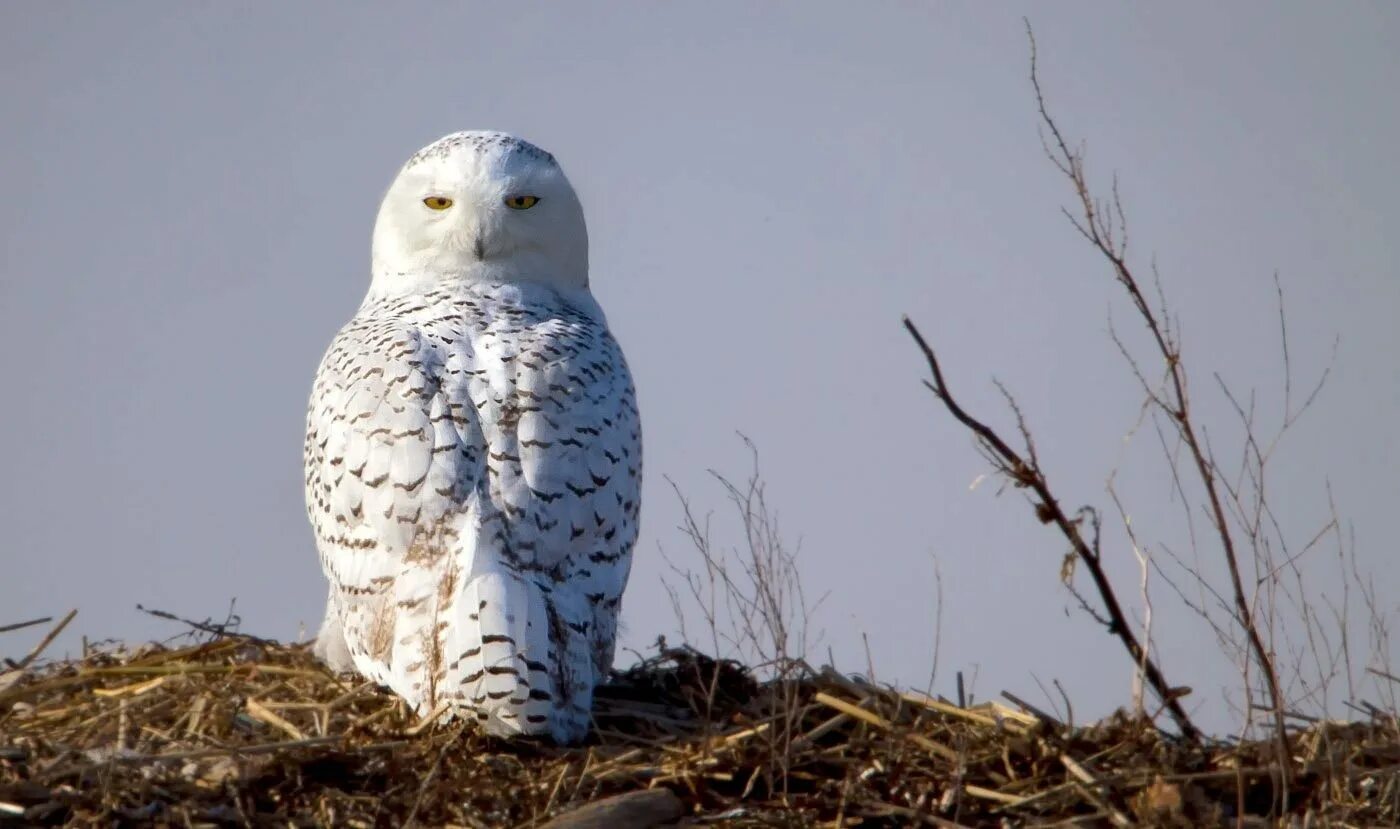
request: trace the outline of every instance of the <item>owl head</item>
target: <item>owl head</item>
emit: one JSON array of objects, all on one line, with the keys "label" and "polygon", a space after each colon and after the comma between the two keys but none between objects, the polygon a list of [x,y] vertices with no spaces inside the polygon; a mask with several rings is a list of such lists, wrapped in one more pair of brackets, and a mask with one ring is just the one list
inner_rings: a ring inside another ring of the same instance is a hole
[{"label": "owl head", "polygon": [[467,131],[447,135],[414,154],[400,170],[381,203],[374,229],[372,255],[375,287],[382,290],[409,289],[450,279],[541,282],[565,289],[586,289],[588,276],[587,234],[581,205],[562,169],[549,153],[520,138],[501,132]]}]

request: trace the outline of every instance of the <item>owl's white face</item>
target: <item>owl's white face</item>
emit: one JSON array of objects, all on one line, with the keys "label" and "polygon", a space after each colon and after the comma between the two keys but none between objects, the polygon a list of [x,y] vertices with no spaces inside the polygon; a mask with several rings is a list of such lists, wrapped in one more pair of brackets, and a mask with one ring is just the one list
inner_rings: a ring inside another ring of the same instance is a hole
[{"label": "owl's white face", "polygon": [[544,282],[560,288],[579,289],[587,287],[587,235],[581,205],[562,169],[549,154],[522,139],[504,133],[471,131],[451,134],[418,151],[401,170],[381,203],[373,235],[373,289],[394,292],[430,287],[445,278]]}]

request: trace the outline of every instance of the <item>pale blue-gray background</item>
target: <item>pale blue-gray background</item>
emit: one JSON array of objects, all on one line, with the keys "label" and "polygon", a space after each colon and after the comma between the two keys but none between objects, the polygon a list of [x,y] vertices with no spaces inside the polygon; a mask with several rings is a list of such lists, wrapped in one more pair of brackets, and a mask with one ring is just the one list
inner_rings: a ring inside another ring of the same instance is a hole
[{"label": "pale blue-gray background", "polygon": [[[648,441],[644,530],[625,607],[626,643],[637,648],[674,629],[657,545],[687,562],[669,475],[704,509],[722,506],[706,467],[742,476],[748,461],[736,429],[756,441],[783,527],[800,542],[809,595],[829,594],[813,622],[844,668],[865,669],[864,632],[879,678],[924,685],[934,643],[934,556],[941,566],[945,597],[938,691],[951,692],[951,670],[976,671],[980,697],[1008,688],[1042,701],[1031,676],[1065,683],[1082,719],[1126,701],[1130,672],[1116,644],[1087,621],[1056,582],[1063,547],[1013,496],[970,485],[986,468],[919,384],[924,367],[898,323],[909,312],[941,350],[965,402],[1006,425],[993,375],[1017,393],[1063,499],[1104,503],[1104,479],[1116,463],[1140,533],[1181,543],[1150,432],[1123,448],[1139,399],[1107,337],[1107,313],[1129,320],[1104,269],[1057,212],[1070,194],[1040,152],[1021,14],[1032,14],[1051,102],[1068,131],[1087,140],[1099,184],[1118,171],[1140,266],[1155,256],[1184,327],[1203,413],[1222,415],[1211,372],[1263,394],[1267,422],[1276,422],[1279,372],[1272,272],[1287,289],[1299,384],[1325,366],[1340,334],[1330,386],[1280,458],[1273,497],[1290,533],[1302,539],[1325,517],[1327,480],[1393,621],[1395,617],[1400,315],[1398,12],[1389,4],[1196,4],[756,3],[712,4],[343,4],[5,3],[0,20],[0,623],[81,607],[72,635],[149,637],[177,630],[133,611],[138,602],[198,617],[220,614],[234,596],[249,630],[289,638],[318,621],[324,591],[302,505],[300,458],[305,398],[319,354],[365,290],[369,232],[379,196],[404,158],[422,144],[460,127],[515,130],[557,154],[582,194],[593,238],[593,283],[636,372]],[[1161,591],[1156,599],[1162,664],[1208,723],[1228,724],[1218,691],[1235,677],[1208,634]],[[1117,533],[1108,554],[1130,584],[1136,567]],[[1333,565],[1320,558],[1309,583],[1337,597]],[[38,637],[33,631],[0,640],[12,656]]]}]

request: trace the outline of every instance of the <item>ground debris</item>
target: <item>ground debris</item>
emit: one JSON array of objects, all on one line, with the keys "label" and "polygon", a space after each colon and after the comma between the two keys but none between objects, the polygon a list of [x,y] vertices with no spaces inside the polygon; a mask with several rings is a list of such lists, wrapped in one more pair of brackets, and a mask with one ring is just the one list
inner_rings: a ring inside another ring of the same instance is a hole
[{"label": "ground debris", "polygon": [[33,664],[0,691],[0,825],[404,825],[482,827],[565,825],[606,808],[580,809],[614,796],[661,788],[675,794],[612,801],[644,814],[682,815],[677,825],[774,826],[1014,826],[1073,821],[1078,825],[1204,826],[1245,824],[1285,809],[1309,825],[1394,825],[1400,821],[1400,737],[1394,720],[1378,714],[1369,722],[1316,722],[1292,735],[1292,788],[1283,793],[1271,741],[1184,744],[1143,719],[1122,715],[1072,729],[1026,708],[991,702],[970,706],[881,687],[800,661],[778,667],[777,678],[759,682],[746,667],[683,648],[666,648],[598,690],[593,733],[586,745],[564,749],[540,740],[500,741],[459,723],[421,723],[395,698],[372,685],[329,674],[302,645],[282,645],[250,637],[223,636],[189,646],[91,651],[80,660]]}]

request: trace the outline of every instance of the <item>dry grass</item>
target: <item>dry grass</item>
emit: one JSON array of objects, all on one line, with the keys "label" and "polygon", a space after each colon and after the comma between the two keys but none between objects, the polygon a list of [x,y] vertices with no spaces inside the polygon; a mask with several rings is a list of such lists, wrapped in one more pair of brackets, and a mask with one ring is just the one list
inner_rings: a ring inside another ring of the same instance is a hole
[{"label": "dry grass", "polygon": [[[532,826],[609,795],[655,787],[672,789],[686,806],[682,825],[787,826],[1033,825],[1070,821],[1091,825],[1220,825],[1269,810],[1272,742],[1187,744],[1164,736],[1149,722],[1123,715],[1086,728],[1069,729],[1040,712],[991,702],[971,707],[870,685],[798,662],[782,673],[788,688],[774,694],[739,664],[715,661],[688,649],[670,649],[620,675],[599,693],[590,743],[571,749],[534,741],[502,743],[462,726],[417,723],[394,696],[327,673],[302,645],[282,645],[231,634],[191,645],[91,653],[79,661],[32,664],[0,674],[0,819],[32,824],[327,825]],[[1379,715],[1372,722],[1315,724],[1294,734],[1292,811],[1313,816],[1311,825],[1392,825],[1400,820],[1400,739],[1395,722]],[[792,723],[796,738],[782,745],[786,762],[773,761],[774,742],[761,738],[777,723]]]}]

